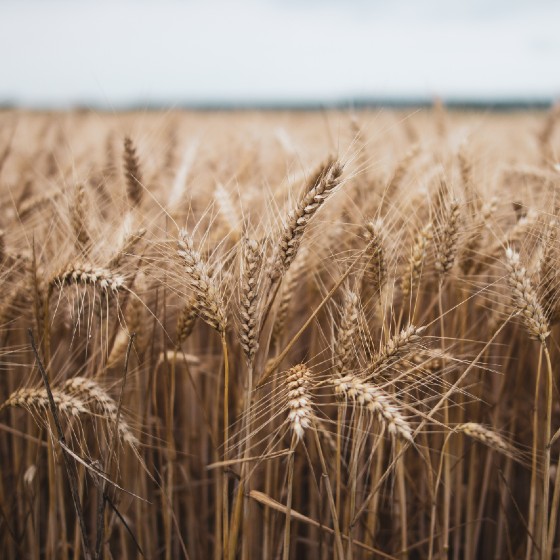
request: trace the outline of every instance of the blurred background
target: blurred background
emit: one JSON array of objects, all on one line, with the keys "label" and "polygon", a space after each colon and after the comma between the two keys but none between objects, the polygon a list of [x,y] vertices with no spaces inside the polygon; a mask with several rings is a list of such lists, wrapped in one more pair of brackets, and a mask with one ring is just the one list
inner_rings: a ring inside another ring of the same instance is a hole
[{"label": "blurred background", "polygon": [[451,104],[548,104],[560,95],[560,2],[552,0],[409,0],[377,1],[353,0],[240,0],[232,2],[160,0],[0,0],[0,47],[2,54],[0,104],[37,108],[60,108],[80,106],[110,109],[142,107],[318,106],[430,102],[436,96]]}]

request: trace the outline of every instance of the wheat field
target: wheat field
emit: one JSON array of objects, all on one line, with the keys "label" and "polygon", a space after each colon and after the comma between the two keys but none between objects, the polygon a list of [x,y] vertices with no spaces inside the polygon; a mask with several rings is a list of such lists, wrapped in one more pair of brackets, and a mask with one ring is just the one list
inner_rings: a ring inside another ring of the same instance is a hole
[{"label": "wheat field", "polygon": [[560,558],[559,330],[560,110],[502,113],[458,112],[436,104],[431,110],[290,112],[137,112],[111,114],[83,111],[53,113],[0,111],[0,338],[0,557],[8,559],[287,559]]}]

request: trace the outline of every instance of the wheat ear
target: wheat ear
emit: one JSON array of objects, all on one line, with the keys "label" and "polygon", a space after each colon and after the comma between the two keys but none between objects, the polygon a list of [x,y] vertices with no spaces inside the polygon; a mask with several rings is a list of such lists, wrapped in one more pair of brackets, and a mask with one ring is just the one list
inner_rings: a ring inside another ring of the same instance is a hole
[{"label": "wheat ear", "polygon": [[483,239],[483,233],[490,219],[496,210],[497,204],[497,199],[493,198],[483,205],[480,211],[480,217],[474,222],[472,231],[462,247],[460,258],[460,267],[463,273],[467,274],[476,268],[476,259],[481,247]]},{"label": "wheat ear", "polygon": [[145,235],[147,231],[146,228],[141,228],[135,231],[127,233],[124,237],[120,246],[110,259],[107,265],[110,269],[119,267],[127,257],[132,255],[135,248]]},{"label": "wheat ear", "polygon": [[51,290],[56,287],[60,289],[65,286],[74,285],[88,285],[96,287],[106,293],[110,291],[117,292],[125,287],[125,281],[123,276],[115,274],[108,269],[100,267],[96,267],[87,263],[76,263],[68,266],[52,278],[49,285]]},{"label": "wheat ear", "polygon": [[418,232],[409,257],[407,271],[403,276],[401,282],[401,288],[404,296],[409,295],[418,285],[422,272],[429,244],[433,238],[432,232],[433,226],[431,222]]},{"label": "wheat ear", "polygon": [[384,227],[382,220],[380,219],[373,221],[368,221],[364,227],[364,237],[367,243],[365,255],[368,261],[363,283],[363,289],[369,289],[375,294],[379,293],[383,288],[387,279],[387,269],[385,256],[384,237],[383,233]]},{"label": "wheat ear", "polygon": [[124,151],[123,155],[124,165],[124,170],[127,186],[127,193],[130,203],[134,206],[140,205],[143,196],[142,177],[138,158],[135,146],[131,138],[127,136],[124,140]]},{"label": "wheat ear", "polygon": [[514,450],[511,445],[504,440],[498,433],[481,424],[473,422],[463,423],[455,427],[456,432],[461,432],[474,439],[496,450],[509,455],[514,455]]},{"label": "wheat ear", "polygon": [[435,267],[441,277],[450,271],[454,263],[458,245],[460,217],[459,205],[458,201],[453,200],[445,211],[443,218],[443,222],[436,232],[436,254]]},{"label": "wheat ear", "polygon": [[197,311],[195,305],[195,298],[191,297],[178,314],[176,325],[176,345],[178,349],[186,339],[187,340],[192,333],[197,319]]},{"label": "wheat ear", "polygon": [[317,182],[304,193],[293,210],[289,212],[288,217],[280,237],[280,242],[275,252],[273,263],[270,273],[270,277],[274,280],[284,275],[296,256],[302,240],[303,235],[308,225],[329,196],[333,193],[336,187],[340,184],[343,168],[342,164],[336,161],[329,161],[322,172],[318,174]]},{"label": "wheat ear", "polygon": [[178,244],[178,255],[182,258],[187,276],[187,281],[193,292],[195,297],[194,306],[201,318],[221,334],[225,332],[227,320],[224,310],[224,305],[214,276],[210,274],[210,270],[208,265],[202,258],[199,252],[194,249],[194,242],[192,237],[186,230],[181,229],[179,233]]},{"label": "wheat ear", "polygon": [[313,416],[311,395],[309,391],[310,387],[311,372],[308,367],[303,364],[299,364],[291,368],[287,373],[286,379],[287,391],[288,422],[298,441],[302,439],[306,429],[310,427]]},{"label": "wheat ear", "polygon": [[281,339],[285,328],[290,304],[308,264],[309,251],[304,246],[299,252],[292,265],[286,273],[282,283],[278,306],[272,332],[271,341],[271,346]]},{"label": "wheat ear", "polygon": [[348,374],[342,377],[334,379],[333,382],[336,394],[356,402],[372,413],[376,414],[378,418],[393,436],[397,435],[408,441],[413,441],[413,431],[410,425],[400,411],[393,399],[381,389],[371,383],[366,382],[351,374]]},{"label": "wheat ear", "polygon": [[378,353],[374,355],[366,370],[366,375],[372,375],[378,373],[381,369],[389,366],[400,358],[401,356],[410,351],[412,346],[419,341],[423,332],[426,327],[417,327],[413,324],[409,324],[398,333],[389,339]]},{"label": "wheat ear", "polygon": [[[39,412],[44,413],[48,410],[50,406],[48,394],[46,388],[21,388],[12,393],[9,397],[0,407],[0,411],[6,408],[22,408],[31,413]],[[91,412],[82,400],[57,389],[52,389],[53,398],[59,412],[70,416],[77,417],[84,414],[91,414]]]},{"label": "wheat ear", "polygon": [[133,434],[128,424],[123,418],[122,414],[118,415],[118,406],[114,399],[97,383],[93,380],[78,376],[67,380],[62,387],[63,391],[70,396],[77,397],[90,406],[100,414],[108,421],[115,424],[118,422],[117,430],[122,441],[134,448],[138,445],[138,441]]},{"label": "wheat ear", "polygon": [[242,247],[242,260],[240,305],[241,323],[240,342],[248,364],[252,363],[258,347],[259,325],[258,316],[258,291],[259,275],[262,258],[259,243],[253,239],[244,239]]},{"label": "wheat ear", "polygon": [[337,374],[341,375],[351,368],[355,352],[355,335],[358,327],[359,311],[359,298],[358,294],[345,286],[339,325],[336,339],[334,345],[334,369]]},{"label": "wheat ear", "polygon": [[87,246],[92,242],[87,230],[87,217],[84,185],[80,183],[75,186],[74,197],[71,209],[71,223],[77,245],[80,250],[84,251]]},{"label": "wheat ear", "polygon": [[508,273],[508,283],[512,291],[512,297],[514,305],[524,324],[530,337],[537,340],[544,342],[550,333],[550,329],[546,315],[541,305],[536,291],[530,279],[526,269],[521,265],[519,253],[508,247],[506,250],[506,266]]}]

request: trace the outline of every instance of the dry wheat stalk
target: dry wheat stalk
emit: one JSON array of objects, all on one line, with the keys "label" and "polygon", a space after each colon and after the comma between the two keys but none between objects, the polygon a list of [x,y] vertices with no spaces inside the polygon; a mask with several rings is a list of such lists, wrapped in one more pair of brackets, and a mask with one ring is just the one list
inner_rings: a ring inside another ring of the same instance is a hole
[{"label": "dry wheat stalk", "polygon": [[508,283],[512,291],[513,303],[525,326],[531,338],[544,342],[550,332],[548,321],[539,301],[536,290],[532,284],[526,269],[521,264],[519,254],[509,247],[506,250],[506,266],[508,273]]},{"label": "dry wheat stalk", "polygon": [[348,374],[340,378],[335,378],[333,382],[336,394],[345,398],[356,402],[372,413],[377,415],[378,418],[393,436],[397,435],[409,441],[413,441],[413,431],[410,425],[403,415],[393,399],[381,389],[371,383],[366,382],[351,374]]},{"label": "dry wheat stalk", "polygon": [[194,241],[191,235],[185,230],[181,229],[179,233],[178,244],[178,255],[182,258],[187,276],[187,281],[195,296],[194,306],[200,317],[221,334],[225,332],[227,321],[224,311],[225,307],[220,295],[215,276],[211,275],[208,264],[203,260],[199,252],[194,249]]}]

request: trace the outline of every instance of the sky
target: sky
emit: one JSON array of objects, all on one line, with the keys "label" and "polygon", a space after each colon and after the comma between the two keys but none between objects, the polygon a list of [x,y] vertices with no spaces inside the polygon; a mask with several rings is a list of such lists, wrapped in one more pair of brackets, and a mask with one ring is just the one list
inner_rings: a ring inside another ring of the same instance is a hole
[{"label": "sky", "polygon": [[327,103],[368,98],[432,98],[477,100],[486,99],[555,99],[560,97],[560,1],[556,0],[233,0],[229,2],[204,0],[0,0],[0,101],[30,107],[65,107],[75,105],[117,108],[135,104],[157,105],[283,103]]}]

